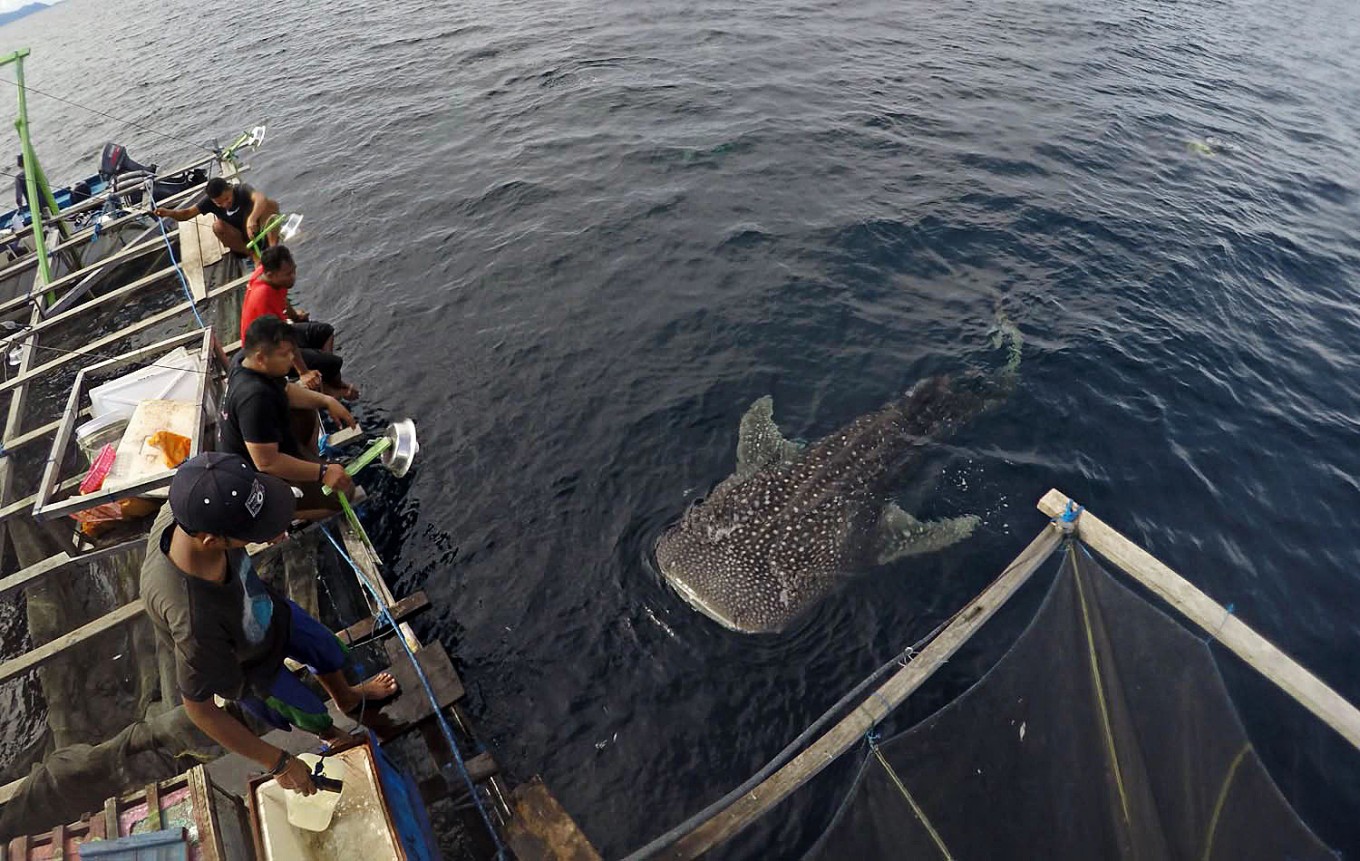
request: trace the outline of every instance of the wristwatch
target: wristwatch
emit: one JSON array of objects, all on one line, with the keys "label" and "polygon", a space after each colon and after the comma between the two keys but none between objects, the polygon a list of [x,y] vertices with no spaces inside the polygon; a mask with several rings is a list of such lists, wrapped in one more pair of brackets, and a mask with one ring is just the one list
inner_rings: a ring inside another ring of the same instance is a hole
[{"label": "wristwatch", "polygon": [[320,469],[318,481],[324,483],[324,479],[328,465],[324,460],[320,465]]}]

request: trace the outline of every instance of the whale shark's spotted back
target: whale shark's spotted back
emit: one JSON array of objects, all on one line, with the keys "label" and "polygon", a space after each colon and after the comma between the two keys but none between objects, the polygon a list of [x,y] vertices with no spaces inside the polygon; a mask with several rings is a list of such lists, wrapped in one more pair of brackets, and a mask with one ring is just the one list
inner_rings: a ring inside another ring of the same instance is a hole
[{"label": "whale shark's spotted back", "polygon": [[829,592],[847,574],[898,557],[945,547],[972,533],[978,521],[971,516],[924,524],[885,501],[892,486],[926,440],[944,434],[985,405],[986,399],[974,391],[952,389],[947,378],[934,378],[918,385],[904,397],[804,449],[784,439],[773,422],[771,398],[757,400],[741,421],[736,471],[662,537],[655,552],[659,568],[676,590],[698,609],[732,630],[755,633],[780,631]]}]

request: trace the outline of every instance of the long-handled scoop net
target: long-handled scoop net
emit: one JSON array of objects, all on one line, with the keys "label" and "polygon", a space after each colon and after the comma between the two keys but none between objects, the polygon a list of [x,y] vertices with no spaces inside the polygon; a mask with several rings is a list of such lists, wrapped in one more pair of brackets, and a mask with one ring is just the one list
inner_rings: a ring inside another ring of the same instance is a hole
[{"label": "long-handled scoop net", "polygon": [[[419,450],[414,422],[407,417],[391,424],[385,434],[373,442],[366,451],[345,466],[345,472],[352,477],[381,457],[382,466],[399,479],[408,473]],[[372,544],[344,493],[339,493],[338,497],[343,511],[349,523],[367,547],[372,550]],[[330,495],[334,491],[329,487],[323,487],[323,494]]]}]

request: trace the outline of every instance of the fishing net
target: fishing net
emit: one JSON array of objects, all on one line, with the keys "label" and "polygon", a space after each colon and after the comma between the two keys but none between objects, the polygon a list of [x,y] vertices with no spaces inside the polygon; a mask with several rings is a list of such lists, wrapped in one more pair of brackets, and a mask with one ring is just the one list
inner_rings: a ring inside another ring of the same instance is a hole
[{"label": "fishing net", "polygon": [[1158,859],[1335,858],[1283,799],[1248,739],[1207,645],[1141,598],[1119,584],[1080,548],[1071,549],[1036,618],[1000,662],[966,693],[918,725],[875,746],[832,824],[806,857],[813,859],[946,858],[1154,858]]}]

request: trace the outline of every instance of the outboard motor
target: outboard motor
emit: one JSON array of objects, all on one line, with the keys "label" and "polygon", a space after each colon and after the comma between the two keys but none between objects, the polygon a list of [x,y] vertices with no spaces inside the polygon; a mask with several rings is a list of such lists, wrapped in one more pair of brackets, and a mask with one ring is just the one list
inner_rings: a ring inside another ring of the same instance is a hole
[{"label": "outboard motor", "polygon": [[159,201],[206,181],[208,177],[207,171],[201,167],[168,177],[156,177],[157,164],[144,165],[131,158],[125,147],[116,143],[110,142],[105,144],[101,155],[100,172],[114,195],[121,194],[130,205],[140,204],[144,195],[146,179],[153,178],[153,196]]},{"label": "outboard motor", "polygon": [[154,175],[157,169],[157,164],[152,164],[148,166],[140,164],[130,157],[125,147],[117,143],[107,142],[102,150],[99,173],[107,181],[111,181],[122,173],[137,172],[143,175],[149,174]]}]

